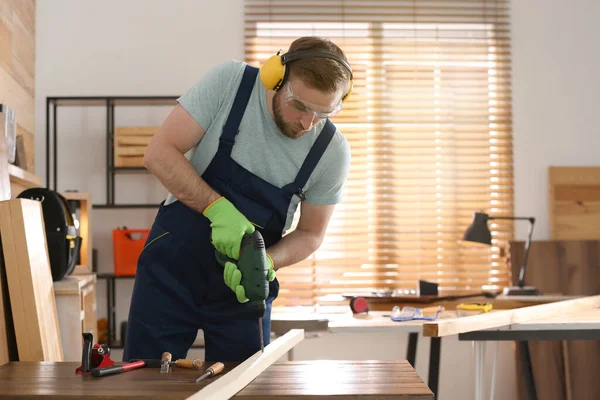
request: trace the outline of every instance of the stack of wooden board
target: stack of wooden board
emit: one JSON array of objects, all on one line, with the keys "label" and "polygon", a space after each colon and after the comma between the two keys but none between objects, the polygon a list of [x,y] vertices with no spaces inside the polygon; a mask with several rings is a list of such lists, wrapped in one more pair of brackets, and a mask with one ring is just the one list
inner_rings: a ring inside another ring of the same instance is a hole
[{"label": "stack of wooden board", "polygon": [[[41,202],[28,199],[0,201],[0,232],[9,296],[19,361],[63,361],[63,357],[54,291],[43,220]],[[6,349],[3,345],[0,355],[6,361]]]},{"label": "stack of wooden board", "polygon": [[133,127],[128,126],[124,127],[115,127],[114,154],[114,167],[143,167],[143,157],[149,142],[156,131],[157,127],[147,126]]}]

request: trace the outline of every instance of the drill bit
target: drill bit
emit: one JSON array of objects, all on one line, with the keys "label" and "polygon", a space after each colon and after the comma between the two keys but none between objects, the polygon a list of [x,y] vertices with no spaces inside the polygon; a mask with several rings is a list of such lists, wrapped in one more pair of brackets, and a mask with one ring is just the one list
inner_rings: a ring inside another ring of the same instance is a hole
[{"label": "drill bit", "polygon": [[261,350],[264,354],[264,340],[263,333],[262,318],[258,318],[259,327],[260,341]]}]

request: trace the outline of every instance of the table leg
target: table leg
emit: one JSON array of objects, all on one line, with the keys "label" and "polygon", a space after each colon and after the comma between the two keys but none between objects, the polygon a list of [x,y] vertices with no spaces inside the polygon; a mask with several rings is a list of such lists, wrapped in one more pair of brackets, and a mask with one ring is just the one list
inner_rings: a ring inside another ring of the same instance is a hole
[{"label": "table leg", "polygon": [[415,368],[416,360],[416,356],[418,337],[419,334],[416,332],[409,333],[407,352],[407,361],[411,364],[413,368]]},{"label": "table leg", "polygon": [[517,345],[519,354],[520,355],[523,373],[523,377],[525,380],[526,391],[527,391],[528,400],[537,400],[537,393],[533,374],[531,361],[529,349],[527,341],[517,341]]},{"label": "table leg", "polygon": [[475,341],[474,344],[475,370],[475,400],[483,400],[484,396],[484,373],[483,373],[485,357],[485,341]]},{"label": "table leg", "polygon": [[497,364],[497,360],[499,349],[499,343],[497,340],[495,343],[495,349],[493,362],[492,367],[491,385],[490,390],[490,400],[493,400],[495,396],[496,370]]},{"label": "table leg", "polygon": [[109,348],[112,347],[112,321],[111,317],[112,305],[112,290],[111,279],[109,276],[106,280],[107,289],[106,287],[106,299],[107,321],[107,344]]},{"label": "table leg", "polygon": [[[111,320],[112,324],[111,328],[112,332],[112,336],[111,340],[116,343],[116,279],[115,277],[111,277],[110,279],[112,287],[111,290],[111,302],[112,300],[111,309]],[[121,347],[123,347],[124,343],[124,338],[122,338]]]},{"label": "table leg", "polygon": [[441,337],[431,337],[430,348],[429,372],[428,377],[428,385],[430,389],[434,395],[434,399],[436,399],[438,395],[439,371],[440,358],[441,348]]}]

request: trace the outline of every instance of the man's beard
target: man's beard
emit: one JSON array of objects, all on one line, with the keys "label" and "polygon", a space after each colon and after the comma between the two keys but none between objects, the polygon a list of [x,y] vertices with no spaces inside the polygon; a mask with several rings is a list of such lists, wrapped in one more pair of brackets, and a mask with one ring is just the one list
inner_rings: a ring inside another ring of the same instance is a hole
[{"label": "man's beard", "polygon": [[295,126],[285,121],[283,117],[283,113],[281,109],[281,104],[280,100],[281,92],[277,91],[273,98],[273,109],[274,119],[277,126],[282,133],[289,138],[296,139],[302,136],[306,133],[300,125]]}]

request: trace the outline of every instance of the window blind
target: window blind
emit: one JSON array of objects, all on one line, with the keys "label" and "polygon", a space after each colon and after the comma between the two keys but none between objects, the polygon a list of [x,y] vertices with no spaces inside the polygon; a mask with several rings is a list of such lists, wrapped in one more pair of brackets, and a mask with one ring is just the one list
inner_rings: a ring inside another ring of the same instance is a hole
[{"label": "window blind", "polygon": [[293,40],[302,36],[328,37],[343,49],[354,71],[354,90],[343,111],[331,120],[349,141],[352,151],[352,165],[344,191],[344,201],[337,206],[321,248],[305,261],[277,271],[282,288],[274,306],[305,306],[322,309],[343,304],[340,294],[415,289],[419,278],[435,282],[445,292],[499,290],[509,283],[510,278],[502,250],[513,234],[513,221],[489,221],[493,240],[492,246],[476,246],[459,241],[476,211],[483,211],[493,215],[513,215],[510,16],[509,1],[462,0],[386,0],[245,0],[245,61],[257,67],[280,49],[285,52]]}]

